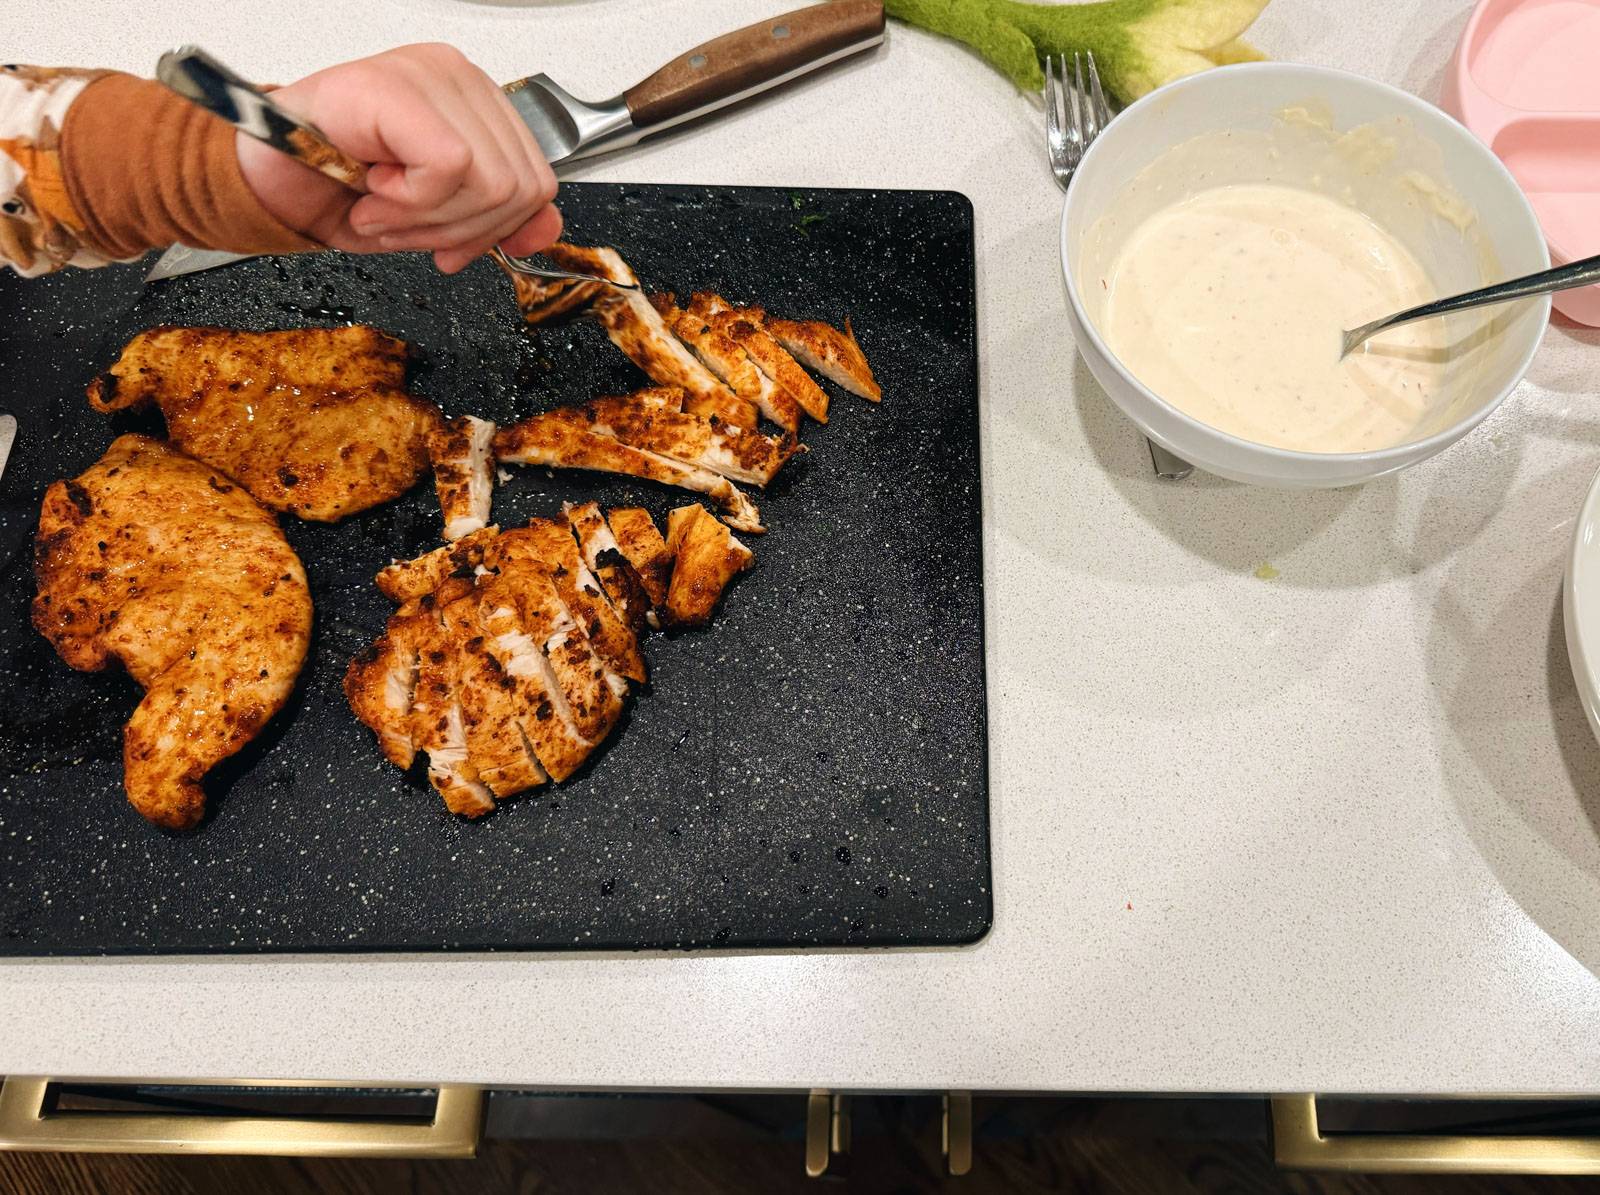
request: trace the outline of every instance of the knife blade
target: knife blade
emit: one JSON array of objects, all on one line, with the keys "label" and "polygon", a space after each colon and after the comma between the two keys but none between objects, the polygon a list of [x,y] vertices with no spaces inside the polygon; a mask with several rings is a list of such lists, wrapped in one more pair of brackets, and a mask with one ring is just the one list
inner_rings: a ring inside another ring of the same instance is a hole
[{"label": "knife blade", "polygon": [[[505,91],[552,166],[629,146],[651,135],[731,105],[817,69],[876,46],[883,42],[885,22],[882,0],[832,0],[748,26],[694,47],[614,98],[596,104],[577,99],[543,73],[506,84]],[[254,255],[176,245],[165,252],[146,277],[146,283],[226,265]]]},{"label": "knife blade", "polygon": [[17,433],[18,425],[16,418],[10,415],[0,415],[0,476],[2,476]]}]

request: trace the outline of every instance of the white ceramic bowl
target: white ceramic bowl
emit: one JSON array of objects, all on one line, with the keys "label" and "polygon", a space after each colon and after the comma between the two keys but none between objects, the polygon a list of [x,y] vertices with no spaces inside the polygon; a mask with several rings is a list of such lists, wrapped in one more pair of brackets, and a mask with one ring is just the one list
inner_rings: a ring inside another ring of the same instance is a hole
[{"label": "white ceramic bowl", "polygon": [[[1327,110],[1337,131],[1403,116],[1433,158],[1426,172],[1459,196],[1477,214],[1476,228],[1505,278],[1549,267],[1546,243],[1530,205],[1501,162],[1465,128],[1435,107],[1393,87],[1338,70],[1282,63],[1252,63],[1218,68],[1178,80],[1141,99],[1113,120],[1085,154],[1064,203],[1060,243],[1073,336],[1090,370],[1114,402],[1149,437],[1202,469],[1235,480],[1284,488],[1336,487],[1363,482],[1417,463],[1441,451],[1486,418],[1522,378],[1544,333],[1551,304],[1547,297],[1504,308],[1490,340],[1479,350],[1481,359],[1431,427],[1414,440],[1385,449],[1355,453],[1310,453],[1266,446],[1220,431],[1183,413],[1139,382],[1111,352],[1094,326],[1079,285],[1078,266],[1086,232],[1117,203],[1129,181],[1168,149],[1210,132],[1270,129],[1285,109],[1310,105]],[[1487,280],[1476,263],[1463,290]],[[1467,252],[1463,241],[1456,276],[1463,279]]]},{"label": "white ceramic bowl", "polygon": [[1600,738],[1600,475],[1597,475],[1588,492],[1576,522],[1563,588],[1563,616],[1570,663],[1583,707],[1593,732]]}]

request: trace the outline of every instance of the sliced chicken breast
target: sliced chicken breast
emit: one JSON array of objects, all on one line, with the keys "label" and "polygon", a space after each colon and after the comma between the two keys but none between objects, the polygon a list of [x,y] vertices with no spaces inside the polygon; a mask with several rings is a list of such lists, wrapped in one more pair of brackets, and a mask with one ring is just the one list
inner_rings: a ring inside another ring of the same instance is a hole
[{"label": "sliced chicken breast", "polygon": [[563,510],[577,540],[580,554],[585,564],[598,579],[606,595],[626,626],[637,636],[647,624],[651,609],[651,601],[642,581],[627,557],[622,553],[598,503],[590,502],[579,505],[565,503]]},{"label": "sliced chicken breast", "polygon": [[396,603],[403,603],[436,593],[448,578],[454,576],[471,579],[476,568],[482,564],[486,548],[500,532],[498,526],[490,526],[414,559],[396,561],[379,572],[374,580],[381,593]]},{"label": "sliced chicken breast", "polygon": [[636,571],[654,610],[665,608],[672,569],[672,555],[648,511],[641,508],[618,508],[608,511],[606,517],[619,549]]},{"label": "sliced chicken breast", "polygon": [[759,310],[735,308],[720,296],[702,292],[692,296],[689,311],[708,321],[713,328],[741,347],[752,362],[777,384],[787,391],[812,418],[823,423],[827,422],[828,397],[786,350],[762,328]]},{"label": "sliced chicken breast", "polygon": [[648,678],[637,636],[610,603],[593,573],[583,563],[572,530],[565,519],[535,519],[525,527],[501,536],[499,552],[522,551],[524,543],[531,554],[546,567],[560,599],[589,640],[592,649],[609,670],[619,676],[642,683]]},{"label": "sliced chicken breast", "polygon": [[633,448],[594,430],[582,415],[571,409],[558,409],[498,430],[493,441],[497,460],[559,468],[586,469],[628,475],[702,493],[718,504],[730,526],[755,534],[764,530],[757,507],[727,479],[703,468],[687,465],[652,452]]},{"label": "sliced chicken breast", "polygon": [[[592,299],[591,310],[611,340],[655,382],[683,389],[688,396],[688,410],[706,416],[714,415],[738,426],[755,428],[759,419],[755,405],[737,396],[674,335],[647,296],[638,290],[604,288]],[[584,248],[557,243],[545,252],[563,268],[594,273],[618,281],[637,285],[638,278],[615,250],[607,247]]]},{"label": "sliced chicken breast", "polygon": [[590,418],[592,430],[612,436],[625,444],[716,472],[735,481],[765,487],[800,446],[791,432],[773,438],[755,430],[689,413],[681,391],[659,388],[625,396],[597,398],[579,409]]},{"label": "sliced chicken breast", "polygon": [[843,332],[821,321],[801,321],[766,318],[760,323],[779,344],[806,367],[821,374],[850,392],[874,402],[881,401],[881,390],[854,335],[848,317]]},{"label": "sliced chicken breast", "polygon": [[498,662],[505,676],[521,690],[518,729],[548,775],[559,783],[572,775],[598,746],[579,732],[571,709],[557,681],[551,662],[521,622],[510,599],[495,592],[495,582],[490,583],[479,604],[479,622],[485,634],[486,648]]},{"label": "sliced chicken breast", "polygon": [[531,325],[548,321],[577,310],[589,303],[601,288],[601,284],[560,279],[541,279],[515,272],[500,265],[513,284],[517,303],[525,321]]},{"label": "sliced chicken breast", "polygon": [[681,627],[704,626],[708,621],[728,584],[753,563],[753,553],[696,502],[670,511],[667,543],[675,561],[666,606],[667,625]]},{"label": "sliced chicken breast", "polygon": [[557,700],[563,716],[585,740],[595,744],[604,739],[622,712],[622,695],[609,678],[610,674],[592,649],[589,640],[566,609],[544,567],[536,561],[524,562],[509,558],[498,563],[498,579],[488,583],[484,601],[513,606],[527,635],[541,650],[550,668],[552,700]]},{"label": "sliced chicken breast", "polygon": [[442,608],[444,631],[453,647],[454,696],[461,712],[465,745],[476,774],[497,798],[507,797],[545,783],[548,777],[522,735],[521,720],[533,717],[533,709],[522,706],[527,691],[506,674],[497,657],[489,650],[478,620],[479,596],[473,591]]},{"label": "sliced chicken breast", "polygon": [[452,812],[469,817],[480,817],[494,809],[494,797],[469,759],[462,710],[456,698],[456,653],[445,632],[443,623],[436,610],[428,620],[420,646],[418,678],[411,711],[411,736],[417,748],[426,752],[428,779]]},{"label": "sliced chicken breast", "polygon": [[431,610],[425,613],[391,617],[384,633],[352,661],[344,678],[343,689],[356,717],[377,734],[384,757],[401,769],[410,769],[416,750],[412,732],[411,713],[419,672],[420,646],[434,617]]},{"label": "sliced chicken breast", "polygon": [[754,364],[744,349],[727,336],[713,328],[705,318],[669,304],[663,311],[663,319],[685,344],[742,399],[755,404],[761,413],[788,432],[798,431],[803,411],[793,396]]},{"label": "sliced chicken breast", "polygon": [[452,542],[485,527],[489,520],[494,482],[492,444],[495,427],[494,422],[467,415],[448,420],[430,432],[427,445],[444,522],[444,538]]}]

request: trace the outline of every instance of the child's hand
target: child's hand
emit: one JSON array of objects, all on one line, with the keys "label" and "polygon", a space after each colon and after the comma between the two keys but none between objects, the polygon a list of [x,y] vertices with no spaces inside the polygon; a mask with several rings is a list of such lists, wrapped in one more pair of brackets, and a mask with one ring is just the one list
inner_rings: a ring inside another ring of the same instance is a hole
[{"label": "child's hand", "polygon": [[275,101],[320,129],[337,147],[370,166],[367,196],[360,196],[243,133],[237,143],[240,167],[254,194],[277,219],[323,243],[347,251],[430,250],[440,271],[454,273],[498,243],[514,256],[537,252],[560,237],[561,216],[552,203],[558,184],[538,145],[499,87],[452,46],[412,45],[320,71],[272,93]]}]

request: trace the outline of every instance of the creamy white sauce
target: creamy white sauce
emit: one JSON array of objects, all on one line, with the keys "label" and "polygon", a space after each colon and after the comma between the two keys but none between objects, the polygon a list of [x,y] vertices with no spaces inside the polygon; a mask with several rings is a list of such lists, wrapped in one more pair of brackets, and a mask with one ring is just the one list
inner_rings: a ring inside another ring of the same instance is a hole
[{"label": "creamy white sauce", "polygon": [[1313,452],[1352,452],[1392,446],[1411,438],[1446,385],[1447,355],[1444,321],[1427,321],[1391,330],[1339,362],[1340,331],[1438,296],[1415,257],[1391,235],[1358,209],[1311,190],[1266,183],[1212,187],[1156,211],[1131,230],[1099,282],[1105,291],[1100,330],[1112,351],[1141,382],[1174,406],[1208,425],[1258,443]]}]

